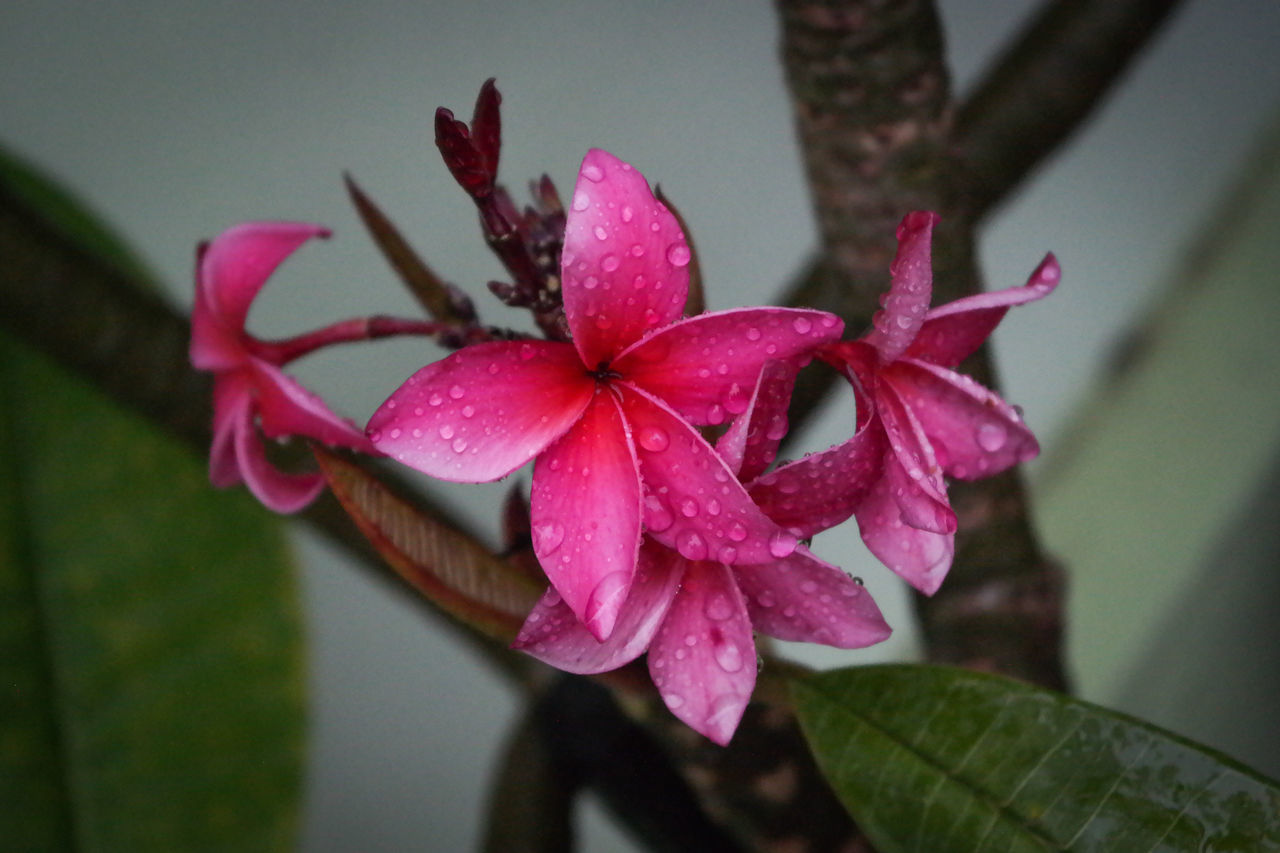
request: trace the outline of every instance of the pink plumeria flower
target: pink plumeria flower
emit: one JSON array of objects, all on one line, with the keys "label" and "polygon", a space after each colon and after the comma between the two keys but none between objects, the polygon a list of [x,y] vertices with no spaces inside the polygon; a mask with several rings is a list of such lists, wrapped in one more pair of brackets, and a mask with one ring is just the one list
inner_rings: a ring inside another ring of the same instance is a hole
[{"label": "pink plumeria flower", "polygon": [[[753,630],[789,641],[814,642],[848,650],[884,641],[891,633],[872,597],[858,582],[800,546],[788,555],[765,564],[729,566],[715,561],[688,559],[646,536],[642,545],[636,580],[620,611],[613,634],[602,643],[583,627],[555,589],[550,589],[532,611],[513,646],[571,673],[600,673],[625,665],[647,651],[650,676],[671,713],[717,744],[728,744],[754,691],[757,669]],[[732,470],[751,472],[768,466],[780,437],[777,408],[763,402],[789,398],[795,367],[770,362],[762,376],[747,410],[717,445]]]},{"label": "pink plumeria flower", "polygon": [[210,479],[216,487],[229,487],[243,482],[264,505],[280,513],[295,512],[310,503],[324,487],[322,474],[286,474],[268,462],[259,432],[269,438],[300,436],[369,453],[376,452],[359,428],[333,414],[323,401],[282,372],[279,366],[323,344],[368,337],[367,321],[343,324],[290,342],[274,343],[257,340],[244,329],[251,302],[277,266],[309,238],[328,236],[328,231],[319,225],[285,222],[248,222],[231,228],[199,250],[190,352],[193,367],[214,372],[214,434],[210,459]]},{"label": "pink plumeria flower", "polygon": [[798,540],[765,517],[694,426],[720,423],[745,409],[764,360],[806,358],[819,346],[837,339],[843,324],[833,315],[811,310],[772,308],[738,309],[681,319],[687,296],[690,249],[674,215],[653,196],[642,174],[601,149],[584,158],[568,214],[562,258],[562,294],[572,344],[539,340],[504,341],[470,346],[417,372],[375,412],[367,428],[375,446],[397,460],[440,479],[462,482],[495,481],[535,458],[530,508],[534,550],[545,572],[572,612],[600,640],[610,636],[635,574],[642,527],[657,541],[691,560],[719,559],[730,564],[764,563],[792,553]]},{"label": "pink plumeria flower", "polygon": [[[798,535],[809,535],[803,519],[855,514],[865,544],[887,566],[927,595],[936,591],[949,569],[954,553],[955,514],[950,507],[943,476],[978,480],[1037,456],[1039,445],[1016,411],[991,390],[952,369],[981,345],[1011,307],[1045,297],[1057,286],[1061,271],[1052,253],[1046,256],[1024,286],[970,296],[928,311],[932,288],[930,241],[936,215],[924,211],[907,214],[898,229],[899,250],[892,267],[892,283],[870,332],[860,340],[840,342],[823,350],[821,357],[842,371],[853,385],[859,412],[857,433],[849,442],[775,471],[770,481],[778,493],[787,492],[788,512],[761,500],[763,509]],[[864,485],[842,491],[837,480],[858,471]]]}]

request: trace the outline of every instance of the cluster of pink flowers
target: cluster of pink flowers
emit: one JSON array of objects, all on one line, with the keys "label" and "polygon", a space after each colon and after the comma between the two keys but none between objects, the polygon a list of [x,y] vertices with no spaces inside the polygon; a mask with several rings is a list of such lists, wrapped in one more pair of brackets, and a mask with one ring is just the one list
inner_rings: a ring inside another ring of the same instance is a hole
[{"label": "cluster of pink flowers", "polygon": [[[883,641],[891,631],[864,586],[799,543],[854,516],[869,550],[923,593],[935,592],[951,564],[956,518],[948,504],[944,476],[976,479],[1035,456],[1038,444],[1013,407],[953,368],[986,338],[1009,307],[1045,296],[1059,280],[1057,263],[1047,256],[1025,286],[970,297],[930,310],[932,213],[910,213],[901,223],[890,288],[869,334],[842,341],[842,320],[822,311],[768,307],[685,316],[691,252],[677,220],[632,166],[599,149],[585,157],[566,217],[559,277],[569,340],[513,339],[475,343],[419,370],[390,395],[361,433],[279,370],[284,363],[320,345],[390,334],[433,332],[432,323],[351,321],[288,342],[265,344],[243,331],[250,301],[278,263],[320,228],[301,224],[251,224],[230,230],[204,251],[198,267],[192,362],[216,374],[212,478],[218,486],[244,481],[267,506],[289,512],[306,504],[321,487],[318,475],[283,474],[267,464],[259,437],[297,436],[385,455],[440,479],[462,482],[499,480],[532,460],[531,517],[534,550],[550,585],[529,616],[514,646],[570,673],[598,673],[619,667],[645,654],[654,684],[671,712],[716,743],[728,743],[752,694],[757,672],[754,633],[851,649]],[[852,385],[858,408],[853,434],[847,442],[772,469],[796,373],[815,357],[839,369]],[[706,427],[721,427],[714,446],[703,434]]]}]

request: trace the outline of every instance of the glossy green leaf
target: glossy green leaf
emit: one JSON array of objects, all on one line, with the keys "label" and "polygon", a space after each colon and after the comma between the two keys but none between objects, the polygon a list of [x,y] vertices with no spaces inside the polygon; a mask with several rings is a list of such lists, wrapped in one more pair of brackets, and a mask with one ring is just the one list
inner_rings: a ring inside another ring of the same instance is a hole
[{"label": "glossy green leaf", "polygon": [[373,546],[405,581],[451,616],[493,638],[510,643],[546,585],[535,581],[517,562],[509,562],[493,554],[478,541],[427,512],[396,493],[376,477],[348,459],[315,444],[312,449],[334,495]]},{"label": "glossy green leaf", "polygon": [[797,681],[792,688],[798,715],[818,763],[851,814],[882,853],[970,851],[1280,851],[1280,787],[1229,758],[1153,726],[1091,704],[999,676],[937,666],[890,665],[830,671]]},{"label": "glossy green leaf", "polygon": [[242,492],[214,492],[200,459],[12,340],[0,335],[0,846],[7,850],[292,850],[295,846],[302,761],[303,686],[296,592],[277,524]]}]

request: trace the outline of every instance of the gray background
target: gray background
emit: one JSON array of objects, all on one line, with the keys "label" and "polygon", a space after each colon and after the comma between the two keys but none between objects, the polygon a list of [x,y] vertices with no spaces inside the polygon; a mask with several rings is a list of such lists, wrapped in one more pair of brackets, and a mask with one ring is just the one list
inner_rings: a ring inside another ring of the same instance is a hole
[{"label": "gray background", "polygon": [[[490,322],[516,322],[486,301],[482,285],[501,271],[478,237],[472,206],[447,175],[432,145],[431,113],[442,104],[467,117],[481,81],[494,75],[505,98],[503,176],[513,189],[546,170],[567,194],[584,150],[598,145],[631,162],[669,194],[693,228],[713,309],[768,301],[814,246],[815,237],[779,65],[775,16],[766,2],[390,2],[238,3],[197,0],[7,2],[0,14],[0,140],[50,169],[116,224],[188,306],[193,246],[236,221],[258,218],[312,219],[334,227],[334,240],[306,248],[265,292],[250,321],[264,337],[288,335],[347,315],[414,310],[354,219],[339,179],[349,169],[442,275],[472,290]],[[1280,28],[1280,6],[1269,0],[1191,0],[1094,121],[989,224],[980,251],[990,287],[1017,285],[1049,248],[1063,261],[1065,282],[1051,300],[1015,312],[994,339],[1007,398],[1023,407],[1051,459],[1075,431],[1119,341],[1155,307],[1280,101],[1280,64],[1272,56]],[[300,531],[298,538],[312,652],[312,747],[304,841],[305,850],[466,850],[478,834],[485,776],[515,707],[504,687],[443,634]],[[439,353],[404,342],[315,355],[297,373],[345,413],[362,420],[406,375]],[[941,3],[958,89],[963,90],[1035,5],[1021,0],[949,0]],[[1145,708],[1131,675],[1177,611],[1171,604],[1119,643],[1077,645],[1076,669],[1089,699]],[[869,652],[810,655],[829,664],[910,658],[917,648],[901,586],[866,557],[851,525],[818,538],[816,551],[865,577],[897,629],[893,640]],[[503,486],[430,486],[492,531]],[[1275,550],[1256,536],[1274,515],[1243,516],[1230,561],[1274,566]],[[817,450],[847,433],[851,402],[833,406],[800,445]],[[587,820],[587,849],[627,848],[592,812]],[[1039,461],[1030,467],[1037,486],[1050,478]],[[1246,505],[1275,506],[1274,489]],[[1235,672],[1251,682],[1247,659]]]}]

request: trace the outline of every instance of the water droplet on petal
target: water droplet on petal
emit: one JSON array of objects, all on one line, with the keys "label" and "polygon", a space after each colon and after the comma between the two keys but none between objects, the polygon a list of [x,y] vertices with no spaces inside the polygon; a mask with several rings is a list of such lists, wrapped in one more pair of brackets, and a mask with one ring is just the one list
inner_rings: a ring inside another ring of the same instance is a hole
[{"label": "water droplet on petal", "polygon": [[453,385],[449,390],[449,396],[454,400],[460,399],[465,395],[465,391],[463,387],[459,385]]},{"label": "water droplet on petal", "polygon": [[705,507],[707,514],[714,517],[720,515],[722,508],[720,503],[716,498],[711,498],[706,502]]},{"label": "water droplet on petal", "polygon": [[736,542],[742,542],[747,538],[748,532],[745,526],[739,522],[735,522],[728,530],[728,538]]},{"label": "water droplet on petal", "polygon": [[668,247],[666,255],[668,261],[674,266],[679,267],[683,267],[688,265],[691,259],[691,253],[687,245],[683,243],[675,243]]},{"label": "water droplet on petal", "polygon": [[638,443],[644,450],[652,452],[660,452],[665,450],[669,445],[669,437],[666,431],[658,427],[644,427],[640,432],[638,438]]},{"label": "water droplet on petal", "polygon": [[468,444],[465,438],[459,437],[453,440],[450,447],[457,453],[461,453],[466,450]]},{"label": "water droplet on petal", "polygon": [[798,544],[797,538],[793,535],[786,531],[780,530],[771,536],[768,543],[768,548],[771,555],[780,559],[788,556],[795,551]]},{"label": "water droplet on petal", "polygon": [[553,522],[533,526],[531,532],[535,552],[541,556],[550,554],[559,548],[564,539],[565,531],[562,525]]},{"label": "water droplet on petal", "polygon": [[595,289],[599,283],[599,279],[595,276],[587,276],[582,282],[582,286],[587,290]]},{"label": "water droplet on petal", "polygon": [[630,573],[619,571],[608,574],[601,579],[591,593],[584,611],[585,623],[590,624],[598,620],[603,610],[612,610],[616,613],[620,600],[624,598],[630,587]]},{"label": "water droplet on petal", "polygon": [[735,562],[738,555],[737,549],[731,545],[725,545],[719,551],[717,555],[717,560],[721,563],[727,565],[731,565]]},{"label": "water droplet on petal", "polygon": [[761,339],[762,333],[757,327],[751,327],[746,330],[745,335],[746,339],[752,341],[757,341]]},{"label": "water droplet on petal", "polygon": [[474,416],[475,412],[475,406],[467,405],[461,410],[461,414],[466,418],[470,418]]},{"label": "water droplet on petal", "polygon": [[614,272],[620,267],[620,261],[616,255],[608,254],[601,259],[601,269],[606,272]]},{"label": "water droplet on petal", "polygon": [[429,405],[433,407],[437,407],[441,405],[443,401],[443,397],[437,393],[433,393],[428,400]]},{"label": "water droplet on petal", "polygon": [[704,612],[708,619],[715,621],[723,621],[728,619],[733,615],[734,609],[727,595],[722,592],[716,592],[707,599],[704,605]]},{"label": "water droplet on petal", "polygon": [[603,170],[598,166],[594,164],[587,164],[582,169],[582,175],[589,180],[597,183],[603,180],[604,176]]},{"label": "water droplet on petal", "polygon": [[590,197],[585,191],[579,190],[575,192],[572,203],[572,210],[580,212],[585,211],[590,205]]},{"label": "water droplet on petal", "polygon": [[735,673],[742,669],[743,662],[742,655],[736,643],[726,641],[714,649],[713,655],[718,665],[727,673]]},{"label": "water droplet on petal", "polygon": [[808,318],[802,316],[794,319],[792,325],[794,330],[799,334],[808,334],[812,328],[812,323]]},{"label": "water droplet on petal", "polygon": [[765,590],[760,593],[756,599],[759,606],[763,608],[771,608],[776,604],[776,600],[772,592]]},{"label": "water droplet on petal", "polygon": [[677,551],[687,559],[696,561],[705,560],[708,552],[706,543],[702,536],[693,530],[684,530],[676,538]]},{"label": "water droplet on petal", "polygon": [[672,515],[664,503],[658,496],[650,494],[645,496],[644,503],[644,522],[647,528],[655,533],[660,533],[670,528],[674,520]]},{"label": "water droplet on petal", "polygon": [[609,236],[608,231],[601,225],[594,226],[593,232],[596,238],[601,241],[606,241]]},{"label": "water droplet on petal", "polygon": [[444,424],[439,427],[438,433],[443,440],[450,440],[455,434],[454,428],[449,424]]},{"label": "water droplet on petal", "polygon": [[687,518],[691,518],[696,517],[699,511],[699,507],[697,502],[693,497],[688,497],[681,501],[680,508],[681,514]]},{"label": "water droplet on petal", "polygon": [[623,222],[627,223],[631,222],[634,217],[634,209],[629,205],[624,205],[621,211],[621,218]]},{"label": "water droplet on petal", "polygon": [[1005,444],[1007,440],[1007,430],[1002,425],[992,422],[981,424],[976,433],[976,441],[981,448],[988,452],[995,452],[1000,450]]},{"label": "water droplet on petal", "polygon": [[674,711],[683,706],[685,699],[681,696],[674,693],[663,693],[662,698],[664,702],[670,710]]}]

